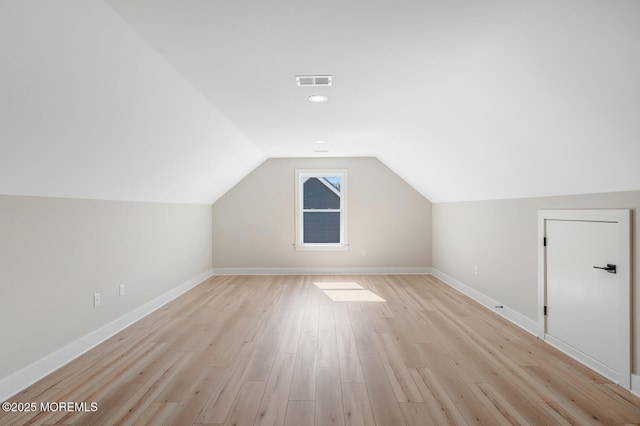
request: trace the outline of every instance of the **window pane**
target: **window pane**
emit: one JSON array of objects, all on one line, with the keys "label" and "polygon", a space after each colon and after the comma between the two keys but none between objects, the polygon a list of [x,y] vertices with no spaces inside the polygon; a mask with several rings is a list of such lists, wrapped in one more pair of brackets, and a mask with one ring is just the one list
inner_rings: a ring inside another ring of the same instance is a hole
[{"label": "window pane", "polygon": [[341,177],[337,176],[326,176],[321,179],[330,184],[339,192],[340,192],[341,188]]},{"label": "window pane", "polygon": [[340,212],[306,212],[303,214],[304,228],[304,243],[340,243]]},{"label": "window pane", "polygon": [[338,188],[340,187],[340,177],[320,178],[313,177],[308,179],[304,182],[303,207],[305,209],[340,209],[340,197]]}]

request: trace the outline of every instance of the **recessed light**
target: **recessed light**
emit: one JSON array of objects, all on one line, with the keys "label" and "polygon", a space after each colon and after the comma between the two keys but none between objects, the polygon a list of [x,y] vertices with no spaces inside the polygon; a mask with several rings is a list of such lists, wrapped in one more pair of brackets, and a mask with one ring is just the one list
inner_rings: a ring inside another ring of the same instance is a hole
[{"label": "recessed light", "polygon": [[319,140],[315,142],[317,143],[315,144],[325,144],[326,142],[327,141]]},{"label": "recessed light", "polygon": [[316,103],[326,102],[328,99],[328,97],[323,95],[312,95],[307,99],[310,101]]}]

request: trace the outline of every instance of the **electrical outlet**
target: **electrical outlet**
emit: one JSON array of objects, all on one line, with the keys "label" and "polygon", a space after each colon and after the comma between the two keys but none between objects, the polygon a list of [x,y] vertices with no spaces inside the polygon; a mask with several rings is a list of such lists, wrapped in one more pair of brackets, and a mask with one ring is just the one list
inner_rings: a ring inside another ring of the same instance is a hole
[{"label": "electrical outlet", "polygon": [[125,294],[125,286],[126,285],[122,284],[120,285],[119,286],[119,296],[124,296]]},{"label": "electrical outlet", "polygon": [[475,265],[474,268],[474,274],[477,275],[478,275],[478,265]]},{"label": "electrical outlet", "polygon": [[101,305],[101,294],[99,293],[95,293],[94,296],[94,307]]}]

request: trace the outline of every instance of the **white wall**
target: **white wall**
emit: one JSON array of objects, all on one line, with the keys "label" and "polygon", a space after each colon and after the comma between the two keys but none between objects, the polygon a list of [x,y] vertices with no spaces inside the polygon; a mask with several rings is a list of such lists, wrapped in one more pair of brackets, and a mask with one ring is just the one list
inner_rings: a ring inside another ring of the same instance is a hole
[{"label": "white wall", "polygon": [[[213,205],[213,256],[215,269],[234,268],[425,268],[431,266],[431,203],[375,158],[321,158],[317,159],[268,159]],[[295,185],[294,173],[296,168],[339,168],[348,170],[348,190],[347,209],[349,250],[336,252],[295,251],[293,245],[295,238],[295,207],[294,203]]]},{"label": "white wall", "polygon": [[[0,322],[2,329],[2,343],[0,347],[0,380],[41,359],[195,277],[211,270],[211,206],[101,201],[12,196],[0,196]],[[102,294],[102,306],[93,307],[93,293]],[[125,296],[118,296],[119,284],[125,284]]]},{"label": "white wall", "polygon": [[[532,319],[537,321],[537,232],[538,222],[537,215],[539,209],[581,209],[630,208],[637,212],[640,208],[640,191],[491,201],[448,203],[437,203],[433,205],[433,267],[479,292]],[[632,225],[633,280],[633,346],[634,373],[640,365],[640,316],[638,310],[640,295],[637,289],[637,272],[640,267],[640,232],[636,226]],[[474,273],[474,265],[478,265],[478,275]]]}]

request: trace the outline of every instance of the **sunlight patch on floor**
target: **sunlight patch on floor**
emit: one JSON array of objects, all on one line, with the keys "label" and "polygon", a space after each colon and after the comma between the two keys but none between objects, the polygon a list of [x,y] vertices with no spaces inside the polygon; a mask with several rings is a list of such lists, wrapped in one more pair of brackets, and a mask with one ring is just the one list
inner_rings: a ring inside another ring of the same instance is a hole
[{"label": "sunlight patch on floor", "polygon": [[317,287],[323,290],[360,290],[365,288],[354,282],[313,282]]},{"label": "sunlight patch on floor", "polygon": [[332,301],[339,302],[385,302],[386,300],[369,290],[354,282],[314,282],[314,284],[326,294]]},{"label": "sunlight patch on floor", "polygon": [[324,290],[324,293],[332,300],[336,302],[384,302],[386,301],[374,293],[368,290],[362,289],[364,290]]}]

